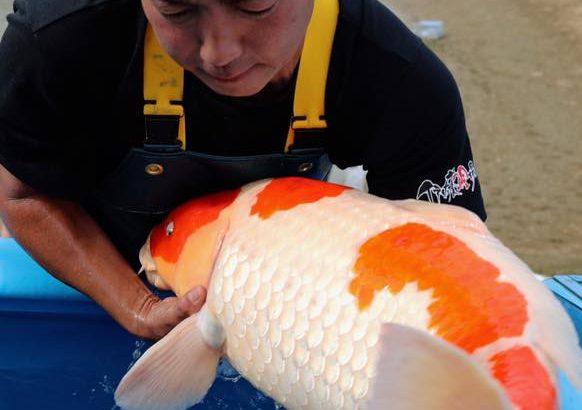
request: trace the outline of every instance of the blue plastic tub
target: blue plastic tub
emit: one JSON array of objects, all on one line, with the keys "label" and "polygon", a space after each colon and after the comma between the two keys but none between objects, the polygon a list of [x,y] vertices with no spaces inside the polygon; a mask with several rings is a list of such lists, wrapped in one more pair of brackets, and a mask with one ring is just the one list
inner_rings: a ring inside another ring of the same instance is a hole
[{"label": "blue plastic tub", "polygon": [[[11,239],[0,238],[0,410],[111,410],[115,408],[113,394],[118,382],[133,362],[148,348],[148,344],[130,335],[113,322],[105,312],[86,297],[54,279],[38,265]],[[219,374],[206,399],[195,409],[275,409],[277,405],[259,392],[237,374],[225,361],[220,365]],[[582,409],[582,393],[575,391],[565,378],[561,376],[562,410]],[[561,300],[576,322],[579,334],[582,334],[582,307],[574,303],[576,294],[562,288]],[[553,289],[564,285],[554,280],[548,285]],[[577,297],[580,304],[580,292]]]}]

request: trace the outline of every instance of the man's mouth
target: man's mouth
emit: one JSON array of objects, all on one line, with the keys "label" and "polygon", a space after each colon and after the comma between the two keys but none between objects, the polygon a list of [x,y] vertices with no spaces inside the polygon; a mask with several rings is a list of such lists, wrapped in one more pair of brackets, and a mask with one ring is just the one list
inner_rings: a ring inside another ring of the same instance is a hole
[{"label": "man's mouth", "polygon": [[204,71],[205,74],[215,80],[221,82],[235,82],[240,80],[247,76],[250,71],[251,71],[253,67],[234,73],[213,73]]}]

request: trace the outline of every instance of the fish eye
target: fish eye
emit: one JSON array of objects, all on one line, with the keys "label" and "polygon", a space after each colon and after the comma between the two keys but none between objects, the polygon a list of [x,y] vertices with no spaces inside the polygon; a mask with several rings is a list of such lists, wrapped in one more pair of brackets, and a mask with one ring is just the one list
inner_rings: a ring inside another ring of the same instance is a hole
[{"label": "fish eye", "polygon": [[174,223],[172,220],[166,227],[166,236],[171,236],[173,234],[174,230]]}]

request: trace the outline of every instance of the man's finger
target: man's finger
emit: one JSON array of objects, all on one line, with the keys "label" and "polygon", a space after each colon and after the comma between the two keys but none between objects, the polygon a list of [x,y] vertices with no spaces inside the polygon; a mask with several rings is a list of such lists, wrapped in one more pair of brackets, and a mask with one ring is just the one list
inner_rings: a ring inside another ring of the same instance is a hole
[{"label": "man's finger", "polygon": [[198,312],[204,304],[206,297],[206,290],[202,287],[195,287],[182,296],[179,303],[180,307],[188,316]]}]

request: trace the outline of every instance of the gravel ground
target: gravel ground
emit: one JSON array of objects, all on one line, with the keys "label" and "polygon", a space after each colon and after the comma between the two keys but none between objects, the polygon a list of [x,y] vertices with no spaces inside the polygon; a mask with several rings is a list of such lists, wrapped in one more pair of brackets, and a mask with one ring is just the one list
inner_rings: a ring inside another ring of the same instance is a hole
[{"label": "gravel ground", "polygon": [[469,130],[489,216],[488,224],[493,233],[527,262],[535,271],[546,274],[569,273],[582,273],[582,23],[582,0],[443,0],[436,2],[428,0],[387,0],[409,23],[422,19],[442,20],[445,25],[445,38],[428,43],[453,71],[463,96]]},{"label": "gravel ground", "polygon": [[[535,271],[546,274],[569,273],[582,273],[582,23],[582,0],[576,0],[427,0],[385,0],[408,24],[423,18],[441,20],[445,23],[445,38],[428,43],[454,73],[464,99],[468,126],[489,215],[488,224],[493,233],[527,262]],[[0,0],[0,33],[6,24],[4,17],[11,9],[12,0]]]},{"label": "gravel ground", "polygon": [[8,13],[12,11],[12,0],[0,0],[0,33],[4,33],[3,32],[7,25],[5,17]]}]

